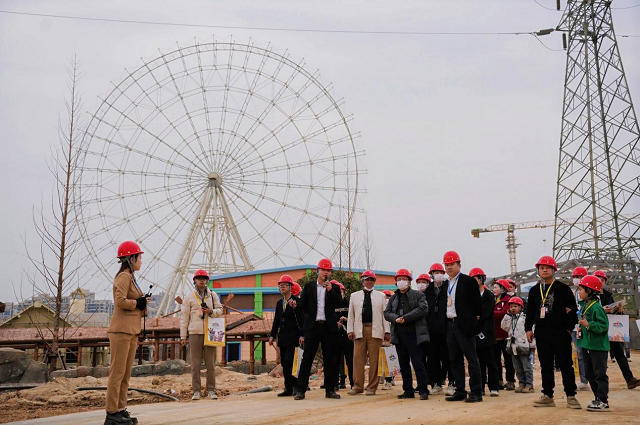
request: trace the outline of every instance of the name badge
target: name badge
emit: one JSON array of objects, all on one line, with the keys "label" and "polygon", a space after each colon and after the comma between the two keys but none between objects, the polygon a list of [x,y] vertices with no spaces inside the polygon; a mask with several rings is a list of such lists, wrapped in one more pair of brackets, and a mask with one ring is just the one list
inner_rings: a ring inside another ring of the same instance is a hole
[{"label": "name badge", "polygon": [[547,309],[546,306],[542,306],[540,312],[540,318],[543,319],[545,318]]},{"label": "name badge", "polygon": [[450,296],[448,296],[447,303],[447,307],[451,307],[452,305],[452,297]]}]

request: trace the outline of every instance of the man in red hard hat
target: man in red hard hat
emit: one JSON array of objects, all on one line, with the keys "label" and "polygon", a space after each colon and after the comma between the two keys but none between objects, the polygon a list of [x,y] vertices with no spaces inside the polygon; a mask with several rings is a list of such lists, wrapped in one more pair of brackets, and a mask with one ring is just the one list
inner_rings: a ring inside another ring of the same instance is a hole
[{"label": "man in red hard hat", "polygon": [[[541,368],[542,384],[542,396],[533,403],[535,407],[555,407],[554,395],[555,379],[554,374],[556,365],[561,370],[564,389],[567,399],[567,407],[575,409],[581,409],[581,405],[575,397],[577,389],[573,367],[571,340],[571,333],[577,323],[577,306],[573,294],[568,286],[554,278],[554,274],[557,270],[556,260],[549,256],[543,256],[536,264],[540,281],[529,290],[528,309],[525,322],[525,329],[529,343],[536,339],[537,350]],[[535,335],[533,330],[535,324]]]},{"label": "man in red hard hat", "polygon": [[[339,335],[337,348],[338,350],[339,380],[336,384],[336,391],[346,388],[346,378],[349,378],[351,388],[354,384],[353,369],[354,344],[347,334],[347,326],[349,310],[349,299],[346,298],[346,289],[344,285],[338,281],[332,280],[331,283],[338,286],[340,289],[342,300],[341,306],[335,309],[338,320],[337,324],[339,329]],[[347,369],[345,372],[345,362]]]},{"label": "man in red hard hat", "polygon": [[[447,305],[446,309],[447,323],[447,343],[449,351],[451,364],[455,380],[456,390],[452,396],[446,397],[447,401],[464,401],[470,403],[482,401],[482,385],[480,365],[476,350],[476,336],[480,333],[479,320],[481,313],[481,298],[479,288],[476,280],[461,272],[461,259],[456,251],[447,251],[442,258],[449,280],[447,292]],[[468,362],[470,394],[468,398],[465,388],[465,380],[464,361],[465,357]]]},{"label": "man in red hard hat", "polygon": [[302,325],[301,336],[299,342],[304,350],[299,372],[297,389],[295,400],[303,400],[308,387],[310,373],[319,345],[321,345],[323,354],[325,397],[331,399],[339,399],[340,395],[335,392],[335,385],[338,380],[337,347],[338,341],[338,321],[335,311],[341,304],[341,297],[340,288],[329,281],[333,269],[332,262],[328,259],[321,259],[317,267],[317,282],[305,285],[302,291],[299,305],[305,312],[304,324]]},{"label": "man in red hard hat", "polygon": [[469,276],[473,278],[477,281],[481,297],[481,315],[479,321],[480,332],[476,338],[476,350],[480,365],[482,380],[482,392],[484,396],[486,384],[488,384],[491,398],[499,396],[499,389],[500,373],[499,368],[495,354],[496,338],[495,322],[494,317],[494,307],[497,303],[492,293],[485,284],[486,280],[486,275],[481,268],[477,267],[469,270]]},{"label": "man in red hard hat", "polygon": [[[610,353],[617,363],[620,370],[627,384],[627,389],[633,389],[640,386],[640,379],[635,378],[629,367],[628,361],[624,351],[624,342],[610,341]],[[602,294],[600,297],[600,301],[603,306],[606,313],[609,314],[619,315],[624,314],[622,304],[617,304],[611,292],[604,288],[608,281],[608,277],[603,270],[597,270],[592,274],[597,277],[598,277],[602,284]]]},{"label": "man in red hard hat", "polygon": [[[501,323],[508,311],[509,307],[508,301],[512,298],[508,293],[510,286],[509,280],[505,279],[498,279],[493,286],[493,294],[495,298],[494,307],[494,324],[496,340],[494,347],[495,362],[498,368],[499,374],[500,388],[510,391],[515,390],[515,372],[512,361],[512,357],[507,351],[507,341],[508,333],[501,328]],[[502,358],[504,357],[505,380],[506,384],[502,379]]]}]

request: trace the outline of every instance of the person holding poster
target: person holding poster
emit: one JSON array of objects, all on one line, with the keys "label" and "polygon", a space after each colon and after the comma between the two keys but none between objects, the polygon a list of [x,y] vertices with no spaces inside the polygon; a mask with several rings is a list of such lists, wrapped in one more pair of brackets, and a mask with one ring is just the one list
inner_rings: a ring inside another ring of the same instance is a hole
[{"label": "person holding poster", "polygon": [[[207,332],[207,318],[220,317],[223,313],[223,308],[217,294],[207,288],[209,276],[205,270],[197,270],[193,277],[194,289],[186,292],[181,308],[181,325],[180,330],[181,346],[186,346],[188,337],[192,374],[192,387],[193,393],[192,400],[199,400],[201,396],[201,381],[200,372],[203,355],[206,367],[206,385],[209,399],[217,399],[215,392],[215,346],[205,345],[205,332]],[[224,335],[223,328],[219,331]],[[215,336],[210,340],[215,341]]]},{"label": "person holding poster", "polygon": [[[624,352],[624,342],[614,341],[610,341],[610,351],[622,373],[627,385],[627,389],[633,389],[640,386],[640,379],[634,377]],[[611,292],[607,291],[604,287],[609,279],[603,270],[597,270],[592,274],[599,278],[603,286],[602,294],[600,299],[606,313],[616,315],[623,315],[623,308],[620,303],[616,303]]]}]

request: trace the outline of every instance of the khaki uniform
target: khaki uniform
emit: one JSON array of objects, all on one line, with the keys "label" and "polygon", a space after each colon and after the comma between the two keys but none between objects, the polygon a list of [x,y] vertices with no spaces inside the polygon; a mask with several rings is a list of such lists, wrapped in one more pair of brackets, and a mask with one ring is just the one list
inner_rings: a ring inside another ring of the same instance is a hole
[{"label": "khaki uniform", "polygon": [[114,311],[108,330],[111,360],[106,399],[106,413],[115,413],[126,408],[127,395],[132,367],[136,352],[138,336],[141,329],[141,319],[144,312],[136,308],[136,300],[144,294],[135,284],[132,275],[126,271],[117,275],[113,284],[113,297],[115,306]]}]

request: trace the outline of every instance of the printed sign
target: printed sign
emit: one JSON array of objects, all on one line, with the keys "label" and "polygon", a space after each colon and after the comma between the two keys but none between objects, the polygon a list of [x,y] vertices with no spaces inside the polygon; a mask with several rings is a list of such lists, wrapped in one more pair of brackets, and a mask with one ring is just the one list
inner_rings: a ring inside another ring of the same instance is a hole
[{"label": "printed sign", "polygon": [[292,370],[292,376],[296,376],[297,377],[299,373],[300,367],[302,361],[303,355],[304,350],[302,348],[298,347],[294,353],[294,356]]},{"label": "printed sign", "polygon": [[205,336],[204,345],[209,346],[224,347],[226,342],[226,334],[225,319],[222,317],[215,318],[211,317],[207,317],[205,325]]},{"label": "printed sign", "polygon": [[383,347],[385,354],[385,358],[387,365],[387,370],[391,376],[395,377],[400,376],[400,366],[397,353],[396,347],[392,345],[393,346]]},{"label": "printed sign", "polygon": [[629,315],[612,315],[608,314],[609,326],[609,330],[608,332],[610,341],[619,342],[630,342]]}]

